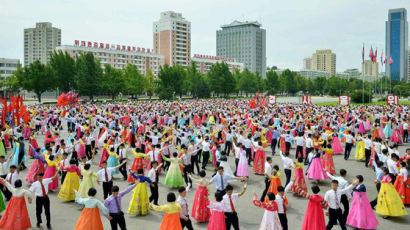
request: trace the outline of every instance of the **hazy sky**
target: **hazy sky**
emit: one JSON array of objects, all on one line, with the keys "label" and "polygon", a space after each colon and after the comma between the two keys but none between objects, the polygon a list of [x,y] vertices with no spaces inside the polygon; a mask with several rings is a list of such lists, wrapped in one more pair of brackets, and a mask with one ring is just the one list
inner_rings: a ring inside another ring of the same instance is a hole
[{"label": "hazy sky", "polygon": [[0,57],[13,58],[18,58],[23,62],[23,28],[35,27],[36,22],[52,22],[54,26],[62,29],[62,44],[72,45],[75,39],[116,44],[120,44],[152,48],[152,23],[160,18],[160,12],[170,10],[182,13],[185,18],[191,22],[192,28],[192,54],[201,54],[216,55],[216,30],[220,29],[220,25],[229,23],[234,20],[249,21],[258,20],[266,30],[267,56],[267,65],[300,70],[303,64],[303,58],[310,55],[317,49],[331,49],[337,54],[337,71],[343,71],[348,68],[361,68],[361,49],[364,42],[367,52],[371,45],[378,48],[380,55],[382,47],[385,50],[385,22],[387,18],[388,9],[395,8],[406,8],[410,10],[410,0],[0,0]]}]

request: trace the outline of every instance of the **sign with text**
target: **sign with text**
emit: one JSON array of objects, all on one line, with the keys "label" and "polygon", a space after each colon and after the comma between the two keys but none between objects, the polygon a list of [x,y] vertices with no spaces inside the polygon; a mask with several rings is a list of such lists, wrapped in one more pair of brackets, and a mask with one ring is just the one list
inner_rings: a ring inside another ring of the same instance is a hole
[{"label": "sign with text", "polygon": [[276,96],[277,95],[269,95],[269,104],[276,104],[276,100],[277,102],[276,98],[277,99]]},{"label": "sign with text", "polygon": [[346,95],[342,95],[344,96],[339,96],[339,105],[341,105],[346,106],[350,104],[350,97]]},{"label": "sign with text", "polygon": [[386,99],[387,105],[398,105],[399,103],[399,96],[395,95],[387,95],[387,98]]},{"label": "sign with text", "polygon": [[311,95],[302,95],[302,104],[311,104]]}]

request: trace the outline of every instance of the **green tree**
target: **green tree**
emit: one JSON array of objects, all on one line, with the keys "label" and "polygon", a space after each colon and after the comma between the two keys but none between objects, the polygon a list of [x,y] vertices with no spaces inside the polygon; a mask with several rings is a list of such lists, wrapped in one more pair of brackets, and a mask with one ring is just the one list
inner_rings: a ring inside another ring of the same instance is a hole
[{"label": "green tree", "polygon": [[77,85],[77,89],[80,95],[87,96],[93,101],[94,96],[99,94],[99,87],[103,72],[99,60],[95,59],[93,53],[87,53],[85,54],[81,54],[78,58],[76,64]]},{"label": "green tree", "polygon": [[[13,92],[19,92],[19,91],[22,87],[16,75],[14,74],[6,78],[0,82],[0,87],[4,89],[2,90]],[[1,77],[0,75],[0,79],[2,79]]]},{"label": "green tree", "polygon": [[158,75],[158,81],[157,94],[158,92],[160,98],[163,99],[169,99],[173,98],[174,95],[180,95],[180,97],[182,97],[183,89],[183,84],[185,80],[186,76],[186,72],[184,68],[183,67],[179,65],[175,65],[171,67],[167,65],[163,65],[165,66],[162,66]]},{"label": "green tree", "polygon": [[207,80],[204,75],[203,75],[198,71],[194,62],[192,62],[190,67],[188,68],[184,85],[186,93],[187,91],[191,92],[193,98],[205,98],[210,97],[210,89]]},{"label": "green tree", "polygon": [[[371,102],[372,98],[373,95],[367,90],[355,90],[350,96],[353,102],[358,103],[367,103]],[[364,102],[363,100],[364,98]]]},{"label": "green tree", "polygon": [[50,90],[54,90],[56,88],[55,79],[52,68],[48,65],[44,65],[37,60],[28,66],[24,67],[24,69],[19,68],[16,72],[16,77],[20,83],[23,88],[28,91],[31,91],[35,93],[37,97],[39,102],[41,103],[41,95],[45,92]]},{"label": "green tree", "polygon": [[146,92],[149,97],[150,101],[152,96],[155,90],[156,84],[153,73],[152,73],[151,69],[148,69],[148,71],[147,75],[144,79],[145,89]]},{"label": "green tree", "polygon": [[125,84],[123,73],[123,70],[114,68],[110,65],[108,64],[106,65],[105,66],[104,71],[101,80],[100,89],[103,93],[108,95],[111,96],[112,100],[114,100],[119,93],[124,90]]},{"label": "green tree", "polygon": [[281,79],[283,82],[283,90],[284,90],[289,94],[295,94],[298,90],[296,80],[296,73],[291,71],[288,68],[281,73]]},{"label": "green tree", "polygon": [[325,88],[327,80],[326,77],[318,76],[320,77],[316,77],[313,81],[313,83],[315,87],[315,92],[317,92],[322,95],[325,93]]},{"label": "green tree", "polygon": [[393,93],[400,96],[400,97],[404,96],[405,97],[410,96],[410,83],[400,83],[402,84],[395,85],[393,88]]},{"label": "green tree", "polygon": [[229,95],[231,93],[235,92],[236,86],[235,78],[233,76],[229,69],[228,65],[224,62],[220,63],[217,63],[211,66],[210,70],[208,73],[209,85],[216,96],[220,96],[218,95],[222,94],[225,96]]},{"label": "green tree", "polygon": [[266,88],[269,94],[274,94],[278,92],[280,90],[279,77],[275,71],[274,71],[271,70],[266,73],[266,77],[265,82]]},{"label": "green tree", "polygon": [[62,52],[60,49],[57,53],[55,50],[52,54],[50,61],[50,64],[53,70],[56,77],[56,85],[59,89],[60,90],[64,92],[67,92],[75,88],[75,78],[76,74],[75,61],[67,52]]},{"label": "green tree", "polygon": [[240,90],[243,91],[247,97],[249,93],[255,93],[258,89],[258,80],[256,75],[248,70],[249,69],[245,69],[241,74],[242,74],[239,85],[240,85]]},{"label": "green tree", "polygon": [[139,71],[136,66],[131,64],[127,64],[127,65],[123,71],[123,75],[125,83],[124,89],[124,93],[132,96],[133,99],[135,95],[136,96],[141,95],[144,91],[147,84],[146,79]]}]

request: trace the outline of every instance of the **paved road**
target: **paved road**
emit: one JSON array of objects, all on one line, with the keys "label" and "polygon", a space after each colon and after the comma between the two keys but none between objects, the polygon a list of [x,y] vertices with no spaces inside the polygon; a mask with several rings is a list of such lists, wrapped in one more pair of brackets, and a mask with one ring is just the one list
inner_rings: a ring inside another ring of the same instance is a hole
[{"label": "paved road", "polygon": [[[251,174],[249,180],[249,185],[247,191],[239,200],[236,209],[239,214],[240,227],[243,229],[258,229],[263,214],[263,210],[254,206],[251,201],[254,192],[261,194],[264,188],[264,180],[262,176]],[[50,194],[51,204],[51,219],[53,228],[60,230],[68,230],[73,229],[81,212],[81,207],[73,203],[63,202],[57,198],[57,193]],[[375,177],[373,171],[364,167],[364,163],[351,159],[345,162],[342,156],[339,155],[334,157],[337,172],[344,167],[348,172],[348,178],[353,179],[355,175],[360,174],[364,176],[369,199],[373,199],[376,195],[375,185],[373,183]],[[300,229],[306,209],[308,201],[302,198],[295,197],[290,193],[288,194],[289,204],[288,211],[289,229],[293,230]],[[148,216],[140,217],[133,216],[126,214],[126,220],[128,229],[158,229],[162,219],[162,213],[151,212]],[[386,220],[377,215],[380,224],[378,229],[392,229],[396,230],[407,229],[410,223],[410,216],[408,216]],[[170,191],[177,192],[162,185],[165,175],[160,175],[160,194],[159,203],[162,204],[166,203],[166,193]],[[34,227],[36,223],[35,212],[35,203],[28,204],[31,221]],[[117,174],[114,183],[122,189],[126,188],[128,184],[121,179]],[[284,184],[285,180],[280,157],[276,154],[273,162],[281,167],[282,181]],[[330,187],[330,181],[323,181],[320,185],[322,196]],[[195,186],[187,195],[187,199],[191,207],[195,191]],[[127,210],[131,194],[123,198],[123,210]],[[193,221],[194,229],[207,229],[207,223],[200,224]],[[98,153],[92,167],[93,171],[97,172],[100,155]],[[236,191],[239,191],[242,184],[241,182],[234,182],[233,184]],[[109,221],[103,217],[104,229],[110,229]],[[98,187],[98,192],[97,197],[102,200],[103,196],[101,187]],[[399,147],[400,152],[403,153],[410,145]],[[209,166],[206,175],[211,176],[213,171]],[[230,157],[229,162],[234,169],[234,159]],[[215,187],[210,185],[210,191],[212,195],[215,191]],[[43,137],[38,136],[39,143],[43,143]],[[20,178],[23,179],[27,170],[21,173]],[[62,131],[62,137],[66,137],[66,132]],[[32,163],[32,159],[28,159],[28,166]],[[28,184],[24,182],[24,187],[28,187]],[[267,149],[267,155],[272,153]],[[308,188],[312,184],[308,182]],[[410,213],[410,208],[407,207],[408,212]],[[43,223],[46,221],[43,215]],[[292,149],[292,154],[296,151]],[[334,229],[339,229],[337,225]]]}]

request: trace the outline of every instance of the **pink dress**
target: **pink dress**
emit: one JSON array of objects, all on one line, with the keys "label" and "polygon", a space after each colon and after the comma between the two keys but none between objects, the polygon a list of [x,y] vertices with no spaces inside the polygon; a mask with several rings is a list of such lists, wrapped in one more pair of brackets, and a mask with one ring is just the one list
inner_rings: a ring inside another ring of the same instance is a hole
[{"label": "pink dress", "polygon": [[[47,159],[47,167],[43,177],[44,179],[53,177],[56,173],[56,169],[58,165],[59,164],[55,161],[51,161]],[[54,190],[58,189],[58,183],[59,185],[58,177],[55,177],[52,182],[48,185],[48,189],[50,190]]]},{"label": "pink dress", "polygon": [[341,144],[338,137],[337,136],[333,136],[332,141],[332,147],[334,154],[343,154],[344,152]]},{"label": "pink dress", "polygon": [[240,157],[237,169],[237,176],[241,177],[244,176],[249,176],[248,160],[246,156],[246,152],[244,151],[243,150],[240,154]]},{"label": "pink dress", "polygon": [[321,180],[328,179],[328,177],[325,171],[324,171],[322,163],[320,159],[320,154],[317,154],[312,160],[312,161],[310,164],[307,175],[308,178],[311,179]]},{"label": "pink dress", "polygon": [[351,204],[350,210],[348,215],[346,224],[356,228],[363,229],[377,229],[378,222],[369,202],[366,193],[366,187],[362,184],[357,186],[352,190],[354,191],[353,200]]},{"label": "pink dress", "polygon": [[209,202],[210,201],[206,199],[204,199],[208,197],[208,190],[206,186],[203,186],[199,185],[196,190],[195,196],[193,202],[191,214],[192,218],[199,222],[203,222],[207,221],[210,217],[210,209],[208,208]]},{"label": "pink dress", "polygon": [[224,204],[221,202],[216,202],[218,203],[213,203],[207,206],[212,210],[211,216],[209,221],[207,230],[226,230],[225,217],[224,211],[225,209]]},{"label": "pink dress", "polygon": [[362,134],[365,133],[365,130],[363,122],[360,122],[359,129],[358,128],[358,133]]},{"label": "pink dress", "polygon": [[109,155],[105,147],[104,147],[102,151],[101,158],[99,163],[99,167],[102,167],[102,162],[107,161],[109,156]]},{"label": "pink dress", "polygon": [[394,128],[391,138],[391,142],[400,144],[402,143],[402,139],[400,137],[400,132],[398,128],[396,128],[398,127]]},{"label": "pink dress", "polygon": [[78,159],[81,159],[84,155],[85,157],[85,143],[83,139],[81,139],[78,145],[78,148],[77,153]]}]

